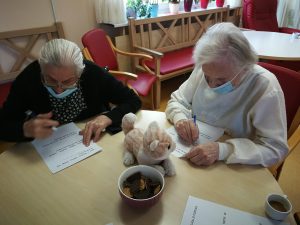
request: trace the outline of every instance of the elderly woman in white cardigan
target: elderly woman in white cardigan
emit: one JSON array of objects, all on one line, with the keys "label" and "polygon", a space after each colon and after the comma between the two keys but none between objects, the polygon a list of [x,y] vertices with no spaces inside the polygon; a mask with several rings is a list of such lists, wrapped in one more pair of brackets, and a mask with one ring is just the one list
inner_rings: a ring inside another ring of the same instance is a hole
[{"label": "elderly woman in white cardigan", "polygon": [[205,144],[199,144],[191,148],[190,152],[184,156],[196,165],[210,165],[219,160],[223,160],[227,163],[256,164],[268,167],[283,159],[287,153],[288,149],[287,143],[286,116],[284,97],[282,90],[275,76],[271,73],[256,64],[258,58],[239,28],[230,23],[220,23],[210,27],[198,42],[194,51],[195,68],[190,76],[171,96],[166,109],[167,118],[173,123],[179,136],[188,143],[192,143],[198,138],[201,127],[197,128],[191,119],[191,115],[195,115],[197,119],[213,126],[224,128],[226,132],[231,138],[223,142],[212,142]]}]

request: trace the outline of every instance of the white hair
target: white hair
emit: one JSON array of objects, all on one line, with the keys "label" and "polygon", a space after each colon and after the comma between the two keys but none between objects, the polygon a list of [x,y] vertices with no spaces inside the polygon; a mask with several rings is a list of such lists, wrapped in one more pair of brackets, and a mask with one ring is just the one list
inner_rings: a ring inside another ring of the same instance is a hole
[{"label": "white hair", "polygon": [[83,62],[83,56],[79,47],[73,42],[63,39],[53,39],[46,43],[42,48],[40,52],[40,55],[39,62],[41,66],[42,74],[44,71],[44,66],[47,65],[51,65],[59,67],[62,66],[75,66],[76,74],[79,78],[85,66]]},{"label": "white hair", "polygon": [[208,63],[217,62],[221,60],[227,60],[229,65],[230,63],[234,68],[239,68],[243,66],[252,66],[256,63],[258,59],[256,54],[252,48],[248,41],[238,27],[228,22],[216,24],[209,28],[205,34],[198,41],[194,50],[193,56],[196,66],[201,66]]}]

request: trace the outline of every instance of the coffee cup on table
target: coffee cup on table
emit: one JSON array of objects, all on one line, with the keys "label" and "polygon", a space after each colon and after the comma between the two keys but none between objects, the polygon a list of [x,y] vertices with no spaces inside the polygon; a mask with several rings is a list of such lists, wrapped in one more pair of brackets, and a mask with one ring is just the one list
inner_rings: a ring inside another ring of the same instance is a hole
[{"label": "coffee cup on table", "polygon": [[274,194],[269,194],[266,199],[265,206],[265,211],[267,215],[271,218],[275,220],[284,220],[289,214],[292,210],[292,205],[290,201],[288,199],[286,195]]}]

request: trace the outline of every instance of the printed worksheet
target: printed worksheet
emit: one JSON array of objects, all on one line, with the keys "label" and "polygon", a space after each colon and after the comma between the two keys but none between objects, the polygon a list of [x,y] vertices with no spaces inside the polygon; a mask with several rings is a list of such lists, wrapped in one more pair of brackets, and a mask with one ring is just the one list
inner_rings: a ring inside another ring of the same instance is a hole
[{"label": "printed worksheet", "polygon": [[58,127],[49,138],[39,140],[35,139],[32,143],[52,173],[55,173],[68,167],[96,153],[102,151],[102,148],[93,142],[87,147],[82,143],[83,136],[79,134],[80,129],[73,123],[70,123],[65,125]]},{"label": "printed worksheet", "polygon": [[273,220],[266,217],[259,216],[246,212],[215,203],[197,198],[192,196],[189,196],[183,216],[182,220],[181,225],[242,225],[289,225],[289,223]]},{"label": "printed worksheet", "polygon": [[[197,120],[196,123],[198,127],[199,131],[199,137],[195,144],[203,144],[209,142],[218,140],[224,133],[224,129],[216,127],[214,127],[205,123],[201,122]],[[171,136],[174,142],[176,142],[176,147],[175,151],[172,152],[173,155],[177,157],[182,157],[188,152],[189,152],[193,145],[189,145],[185,143],[184,142],[179,136],[176,131],[174,126],[171,127],[167,129],[167,131]]]}]

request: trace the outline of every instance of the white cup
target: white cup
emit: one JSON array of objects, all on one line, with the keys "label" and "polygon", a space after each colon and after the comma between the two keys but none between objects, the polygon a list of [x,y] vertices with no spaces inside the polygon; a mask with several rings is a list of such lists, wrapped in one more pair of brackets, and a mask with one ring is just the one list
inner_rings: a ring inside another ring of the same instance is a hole
[{"label": "white cup", "polygon": [[266,199],[265,204],[265,211],[267,215],[271,218],[275,220],[284,220],[289,214],[292,210],[292,205],[290,201],[288,199],[286,195],[274,194],[269,194]]}]

